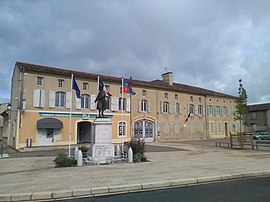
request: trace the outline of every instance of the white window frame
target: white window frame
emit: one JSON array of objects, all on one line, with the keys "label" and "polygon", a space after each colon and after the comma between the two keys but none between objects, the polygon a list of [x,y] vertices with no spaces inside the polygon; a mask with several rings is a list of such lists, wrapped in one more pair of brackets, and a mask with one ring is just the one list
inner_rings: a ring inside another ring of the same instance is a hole
[{"label": "white window frame", "polygon": [[148,101],[146,99],[142,99],[144,100],[141,100],[141,112],[147,112],[148,110]]},{"label": "white window frame", "polygon": [[38,76],[37,79],[37,85],[39,86],[43,86],[44,81],[44,77],[42,77]]},{"label": "white window frame", "polygon": [[89,108],[89,104],[90,96],[89,94],[82,94],[81,97],[81,108],[84,109],[88,109]]},{"label": "white window frame", "polygon": [[209,121],[209,133],[212,135],[216,134],[215,133],[215,122],[213,121]]},{"label": "white window frame", "polygon": [[59,88],[63,88],[64,86],[64,80],[62,79],[58,79],[58,86]]},{"label": "white window frame", "polygon": [[[123,137],[121,136],[126,136],[127,126],[126,128],[127,124],[124,120],[123,122],[121,121],[119,122],[118,123],[118,136]],[[123,124],[122,126],[120,125]]]},{"label": "white window frame", "polygon": [[66,102],[65,97],[66,96],[65,92],[59,91],[57,93],[56,91],[55,98],[55,107],[57,107],[61,108],[65,107],[65,100]]},{"label": "white window frame", "polygon": [[87,82],[83,82],[82,87],[83,90],[88,91],[89,89],[89,83]]},{"label": "white window frame", "polygon": [[161,112],[165,113],[169,113],[169,102],[165,101],[162,103],[163,107],[163,111]]}]

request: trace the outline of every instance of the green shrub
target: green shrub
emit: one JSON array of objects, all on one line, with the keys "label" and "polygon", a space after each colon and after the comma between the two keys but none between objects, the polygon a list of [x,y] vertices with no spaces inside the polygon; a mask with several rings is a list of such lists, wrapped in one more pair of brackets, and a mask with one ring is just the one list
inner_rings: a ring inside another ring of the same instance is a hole
[{"label": "green shrub", "polygon": [[139,139],[133,139],[129,142],[128,143],[128,147],[131,147],[133,152],[133,162],[141,162],[146,161],[146,157],[144,156],[145,148],[145,142]]},{"label": "green shrub", "polygon": [[88,147],[86,145],[82,145],[78,147],[79,151],[80,149],[82,153],[86,153],[88,151]]},{"label": "green shrub", "polygon": [[59,153],[57,157],[56,157],[54,161],[55,161],[55,167],[72,167],[76,165],[77,161],[75,159],[67,157],[64,153]]}]

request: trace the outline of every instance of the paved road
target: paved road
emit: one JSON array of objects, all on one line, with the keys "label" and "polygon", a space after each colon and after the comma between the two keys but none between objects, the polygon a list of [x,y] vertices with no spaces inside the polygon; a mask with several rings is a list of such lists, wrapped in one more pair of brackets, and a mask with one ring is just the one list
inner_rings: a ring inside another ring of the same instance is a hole
[{"label": "paved road", "polygon": [[143,192],[105,196],[94,197],[78,199],[66,200],[66,202],[122,202],[126,201],[131,202],[147,202],[151,201],[158,202],[180,202],[178,201],[198,202],[252,202],[256,201],[261,202],[270,202],[270,177],[266,177],[264,178],[258,178],[239,180],[227,181],[223,182],[192,186],[179,188],[175,188],[162,190],[158,190]]}]

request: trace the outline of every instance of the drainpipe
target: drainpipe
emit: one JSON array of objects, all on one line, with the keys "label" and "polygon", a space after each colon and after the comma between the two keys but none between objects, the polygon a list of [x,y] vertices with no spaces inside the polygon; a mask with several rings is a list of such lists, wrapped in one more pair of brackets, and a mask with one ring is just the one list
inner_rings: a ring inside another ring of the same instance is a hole
[{"label": "drainpipe", "polygon": [[207,95],[205,95],[204,101],[205,115],[204,113],[205,117],[204,116],[205,120],[205,130],[207,140],[209,137],[209,131],[208,124],[209,126],[208,121],[208,111],[207,104],[206,99],[207,101]]}]

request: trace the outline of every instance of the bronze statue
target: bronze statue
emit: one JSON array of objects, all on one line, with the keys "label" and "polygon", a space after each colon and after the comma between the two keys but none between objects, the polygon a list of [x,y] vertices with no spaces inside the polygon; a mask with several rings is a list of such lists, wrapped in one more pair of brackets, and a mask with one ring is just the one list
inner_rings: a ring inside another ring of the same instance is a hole
[{"label": "bronze statue", "polygon": [[103,88],[101,88],[100,87],[99,92],[94,102],[96,103],[97,101],[97,105],[96,107],[99,112],[99,116],[97,117],[104,117],[104,111],[106,108],[106,99],[105,101],[106,94],[103,90]]}]

